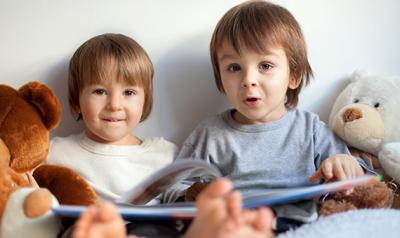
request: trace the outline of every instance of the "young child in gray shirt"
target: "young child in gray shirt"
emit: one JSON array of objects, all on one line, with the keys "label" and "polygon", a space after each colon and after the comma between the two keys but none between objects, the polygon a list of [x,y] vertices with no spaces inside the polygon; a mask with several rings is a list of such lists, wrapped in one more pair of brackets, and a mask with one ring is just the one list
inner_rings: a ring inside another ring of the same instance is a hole
[{"label": "young child in gray shirt", "polygon": [[[219,91],[225,94],[234,108],[206,120],[199,125],[185,141],[177,159],[199,159],[204,160],[218,167],[223,175],[231,179],[235,187],[244,195],[272,188],[296,187],[311,182],[342,180],[364,174],[362,161],[351,156],[347,147],[315,114],[296,109],[299,94],[303,86],[308,83],[312,75],[312,71],[308,61],[304,38],[299,24],[289,11],[282,7],[265,1],[249,1],[236,6],[229,10],[218,23],[211,39],[210,50],[216,83]],[[287,205],[274,206],[278,230],[285,230],[303,223],[317,219],[316,207],[312,200]],[[193,182],[187,181],[169,190],[165,195],[166,201],[173,202],[183,195]]]}]

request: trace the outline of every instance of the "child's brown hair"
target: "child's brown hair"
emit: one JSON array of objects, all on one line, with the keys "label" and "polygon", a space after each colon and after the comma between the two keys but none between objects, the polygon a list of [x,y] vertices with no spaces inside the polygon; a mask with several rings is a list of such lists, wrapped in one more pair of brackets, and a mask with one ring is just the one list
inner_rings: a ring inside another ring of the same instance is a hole
[{"label": "child's brown hair", "polygon": [[153,66],[151,61],[144,49],[134,40],[126,35],[108,33],[93,37],[81,45],[75,52],[70,61],[69,67],[68,90],[68,96],[70,108],[75,118],[80,119],[79,108],[79,96],[85,86],[94,84],[114,80],[118,82],[125,82],[131,85],[139,86],[144,89],[145,98],[141,120],[145,120],[151,112],[153,98],[152,94],[153,88],[152,84],[153,76]]},{"label": "child's brown hair", "polygon": [[240,54],[243,47],[258,53],[262,53],[267,51],[267,47],[279,46],[283,48],[288,59],[290,70],[290,77],[296,80],[299,86],[295,89],[288,89],[286,94],[287,98],[285,106],[289,108],[293,108],[297,106],[298,100],[298,96],[304,84],[308,84],[312,75],[312,71],[307,58],[307,53],[305,41],[300,27],[298,23],[291,13],[286,9],[280,6],[264,1],[249,1],[231,8],[219,21],[213,33],[210,45],[210,53],[217,87],[220,92],[225,93],[220,76],[220,71],[218,63],[218,51],[224,43],[231,44],[234,49]]}]

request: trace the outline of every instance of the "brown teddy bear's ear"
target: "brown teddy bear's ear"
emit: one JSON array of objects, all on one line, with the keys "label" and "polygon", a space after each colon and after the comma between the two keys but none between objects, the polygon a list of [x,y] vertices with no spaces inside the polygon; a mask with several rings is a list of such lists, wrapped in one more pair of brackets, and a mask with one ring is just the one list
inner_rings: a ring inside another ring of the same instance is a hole
[{"label": "brown teddy bear's ear", "polygon": [[32,81],[22,86],[18,91],[19,96],[28,102],[35,106],[35,107],[39,112],[44,123],[44,124],[48,130],[55,128],[58,124],[60,120],[61,114],[61,107],[59,102],[55,95],[53,94],[52,90],[45,85],[36,81]]}]

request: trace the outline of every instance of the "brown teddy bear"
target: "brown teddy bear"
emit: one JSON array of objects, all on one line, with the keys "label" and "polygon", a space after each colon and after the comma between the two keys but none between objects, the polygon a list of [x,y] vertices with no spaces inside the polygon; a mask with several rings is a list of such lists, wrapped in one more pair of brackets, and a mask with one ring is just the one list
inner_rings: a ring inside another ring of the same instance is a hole
[{"label": "brown teddy bear", "polygon": [[[38,82],[29,82],[18,90],[6,85],[0,85],[0,237],[55,237],[54,233],[59,231],[58,220],[51,212],[51,207],[58,204],[57,200],[64,204],[93,204],[97,202],[97,196],[91,187],[75,172],[59,166],[41,165],[46,158],[49,146],[49,133],[60,121],[61,110],[59,102],[51,90],[46,86]],[[35,180],[32,175],[32,171],[39,166],[35,174],[39,186],[47,187],[50,191],[38,188]]]}]

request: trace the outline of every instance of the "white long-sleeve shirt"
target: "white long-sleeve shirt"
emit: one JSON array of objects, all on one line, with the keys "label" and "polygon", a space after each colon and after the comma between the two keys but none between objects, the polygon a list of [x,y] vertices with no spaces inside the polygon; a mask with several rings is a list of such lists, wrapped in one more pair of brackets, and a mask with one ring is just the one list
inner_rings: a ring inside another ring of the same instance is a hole
[{"label": "white long-sleeve shirt", "polygon": [[114,200],[119,199],[122,194],[153,173],[160,168],[172,162],[177,150],[176,146],[172,143],[162,138],[150,138],[146,139],[139,145],[112,145],[95,142],[87,137],[84,132],[77,135],[73,135],[66,137],[56,137],[52,139],[47,160],[47,164],[61,165],[72,169],[85,178],[98,195],[101,200]]}]

